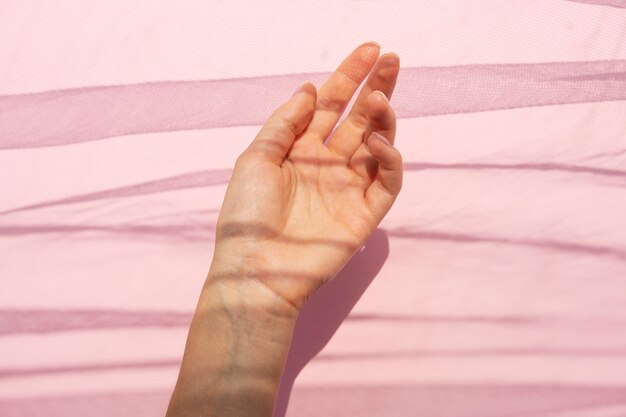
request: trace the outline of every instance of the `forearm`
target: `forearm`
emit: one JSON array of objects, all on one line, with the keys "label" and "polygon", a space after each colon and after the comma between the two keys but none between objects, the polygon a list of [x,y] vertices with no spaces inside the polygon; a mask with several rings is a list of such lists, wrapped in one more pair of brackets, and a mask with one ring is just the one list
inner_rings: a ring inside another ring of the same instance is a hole
[{"label": "forearm", "polygon": [[210,272],[192,320],[179,376],[167,413],[167,417],[188,416],[271,417],[297,317],[297,309],[257,281],[243,277],[226,277]]}]

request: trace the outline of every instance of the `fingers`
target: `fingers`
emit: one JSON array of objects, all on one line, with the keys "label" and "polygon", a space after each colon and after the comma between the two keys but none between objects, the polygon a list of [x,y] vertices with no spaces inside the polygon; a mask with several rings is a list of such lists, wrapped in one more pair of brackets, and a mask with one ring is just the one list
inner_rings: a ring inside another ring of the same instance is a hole
[{"label": "fingers", "polygon": [[[367,115],[369,122],[368,126],[365,130],[365,138],[369,137],[372,131],[375,131],[389,140],[393,146],[396,130],[396,117],[393,109],[385,98],[381,97],[383,95],[379,90],[369,95],[366,100],[367,110]],[[350,159],[348,166],[358,175],[368,180],[368,184],[373,180],[376,174],[377,163],[371,154],[368,146],[364,143],[360,143]]]},{"label": "fingers", "polygon": [[380,46],[374,42],[368,42],[359,46],[344,60],[330,77],[319,89],[315,112],[307,131],[311,133],[310,137],[319,141],[324,142],[335,126],[353,95],[374,65],[379,54]]},{"label": "fingers", "polygon": [[[328,146],[347,160],[351,158],[363,140],[374,130],[378,131],[385,130],[384,134],[392,144],[395,136],[395,123],[393,127],[384,125],[385,119],[372,121],[369,112],[372,105],[376,106],[376,102],[370,104],[370,100],[376,100],[376,96],[371,97],[373,92],[378,91],[382,94],[380,99],[390,98],[394,90],[399,72],[399,56],[395,53],[382,54],[360,92],[349,114],[337,129],[329,141]],[[377,105],[382,109],[383,103]]]},{"label": "fingers", "polygon": [[367,139],[374,130],[386,138],[392,144],[394,144],[396,132],[396,119],[395,112],[391,106],[386,96],[382,92],[377,90],[367,97],[367,111],[369,122],[362,137]]},{"label": "fingers", "polygon": [[367,145],[371,155],[375,158],[378,163],[378,168],[376,176],[374,180],[366,190],[365,197],[367,203],[375,218],[380,221],[389,210],[393,204],[402,187],[402,179],[403,173],[402,158],[400,152],[395,148],[382,136],[375,132],[367,139]]},{"label": "fingers", "polygon": [[303,132],[311,120],[315,108],[317,92],[313,83],[307,82],[298,89],[290,99],[274,111],[241,157],[267,161],[280,165],[288,152],[297,136]]}]

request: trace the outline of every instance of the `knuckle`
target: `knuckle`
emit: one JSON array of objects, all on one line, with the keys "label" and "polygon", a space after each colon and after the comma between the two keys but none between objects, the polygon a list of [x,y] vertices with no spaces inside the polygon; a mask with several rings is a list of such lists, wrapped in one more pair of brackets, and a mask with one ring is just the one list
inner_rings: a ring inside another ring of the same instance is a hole
[{"label": "knuckle", "polygon": [[[395,83],[398,75],[399,66],[393,65],[389,65],[380,69],[377,73],[377,78],[382,81],[386,84],[390,84]],[[391,95],[389,93],[388,97]]]},{"label": "knuckle", "polygon": [[244,167],[249,165],[252,161],[253,154],[252,156],[250,152],[251,151],[247,150],[240,154],[235,163],[235,167]]},{"label": "knuckle", "polygon": [[317,105],[316,109],[339,113],[343,112],[345,107],[345,103],[342,99],[328,95],[323,95],[318,98]]},{"label": "knuckle", "polygon": [[376,122],[387,125],[391,125],[395,122],[396,118],[396,114],[393,108],[389,105],[384,109],[374,109],[370,111],[372,118],[376,120]]},{"label": "knuckle", "polygon": [[399,168],[401,169],[403,164],[403,157],[402,155],[397,148],[394,148],[398,164],[399,164]]},{"label": "knuckle", "polygon": [[369,122],[369,117],[361,112],[357,111],[353,111],[349,113],[348,117],[352,124],[357,127],[359,128],[363,128],[367,126]]},{"label": "knuckle", "polygon": [[286,131],[288,132],[295,137],[299,133],[300,129],[297,123],[293,120],[285,117],[281,121],[281,127],[282,127],[281,131]]}]

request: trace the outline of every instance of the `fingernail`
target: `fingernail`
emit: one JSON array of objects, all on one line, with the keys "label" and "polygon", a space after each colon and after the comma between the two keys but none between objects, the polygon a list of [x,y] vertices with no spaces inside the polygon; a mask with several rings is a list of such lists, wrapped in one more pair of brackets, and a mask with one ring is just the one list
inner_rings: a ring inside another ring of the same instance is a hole
[{"label": "fingernail", "polygon": [[301,92],[305,91],[306,89],[306,85],[310,83],[308,82],[306,82],[300,86],[293,94],[292,97]]},{"label": "fingernail", "polygon": [[399,66],[400,58],[398,54],[394,52],[390,52],[392,53],[385,53],[381,61],[381,66],[386,67],[386,66],[397,65]]},{"label": "fingernail", "polygon": [[376,132],[372,132],[369,138],[368,137],[368,141],[373,137],[381,141],[385,144],[389,146],[391,146],[390,142],[382,135]]},{"label": "fingernail", "polygon": [[361,45],[361,46],[371,48],[376,48],[380,49],[381,46],[378,42],[374,41],[369,41],[362,44]]},{"label": "fingernail", "polygon": [[385,94],[381,91],[378,90],[374,92],[376,93],[376,94],[380,96],[381,96],[381,97],[385,102],[389,103],[389,101]]}]

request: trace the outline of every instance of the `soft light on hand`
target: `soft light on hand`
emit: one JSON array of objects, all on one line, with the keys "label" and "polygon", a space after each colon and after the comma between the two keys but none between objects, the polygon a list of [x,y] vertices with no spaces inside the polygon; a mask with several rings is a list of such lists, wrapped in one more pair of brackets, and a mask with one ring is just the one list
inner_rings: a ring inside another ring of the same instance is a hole
[{"label": "soft light on hand", "polygon": [[[402,184],[402,156],[393,146],[396,128],[395,114],[388,101],[393,91],[399,70],[399,57],[394,53],[379,55],[380,46],[372,41],[358,46],[317,91],[313,84],[307,82],[286,102],[273,113],[249,146],[238,159],[226,193],[217,224],[215,253],[209,279],[226,279],[234,285],[245,284],[245,280],[257,280],[299,310],[315,290],[334,277],[364,243],[394,203]],[[367,80],[348,115],[337,128],[330,139],[325,143],[355,92],[368,74]]]}]

